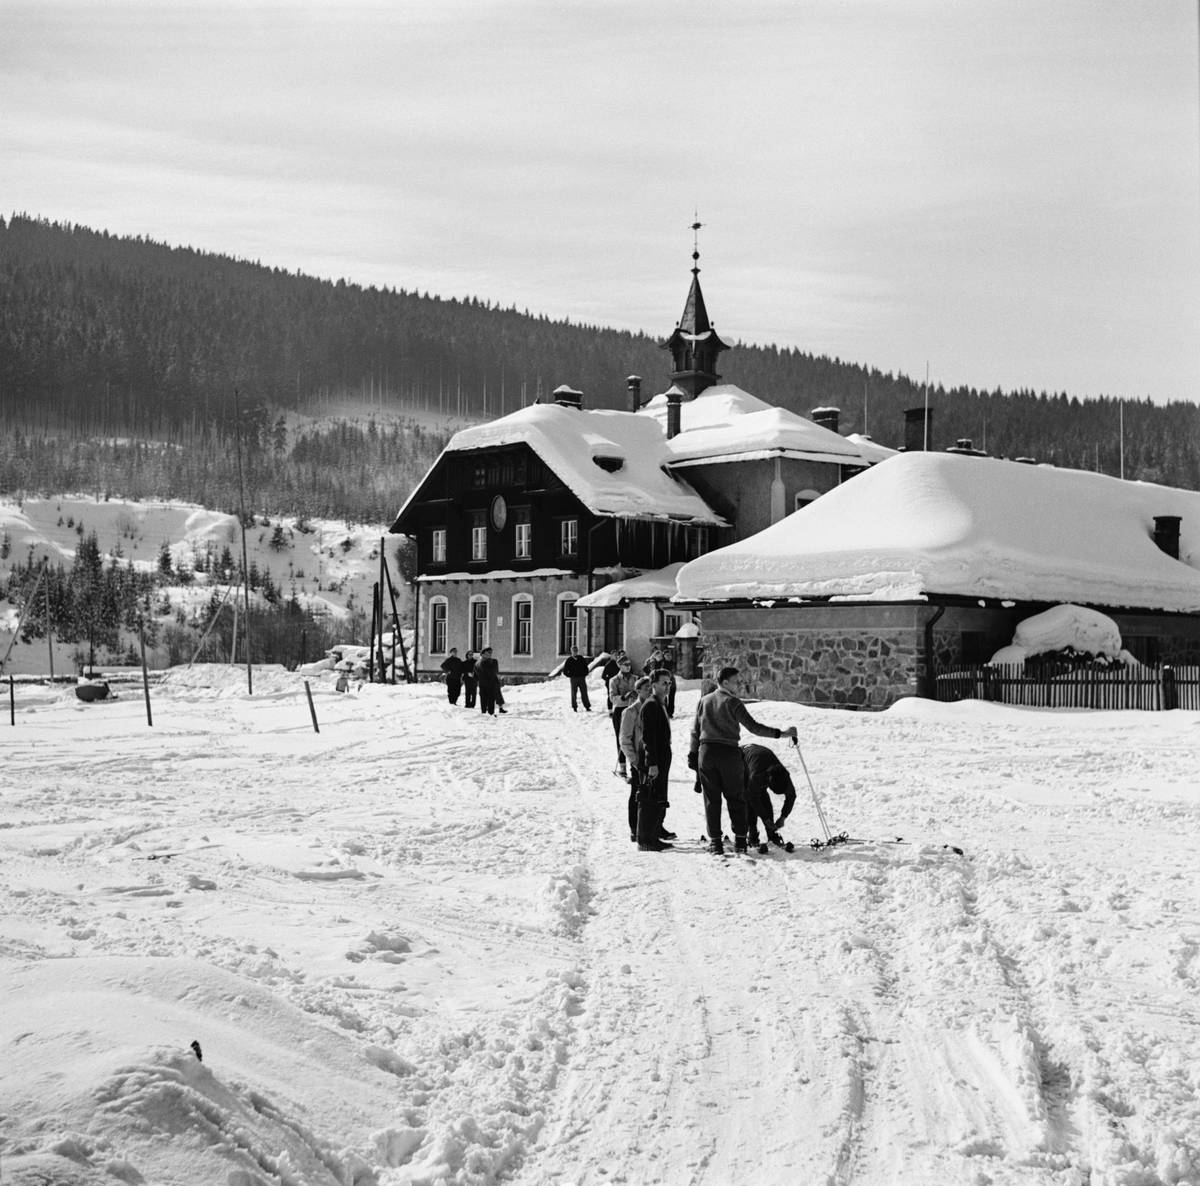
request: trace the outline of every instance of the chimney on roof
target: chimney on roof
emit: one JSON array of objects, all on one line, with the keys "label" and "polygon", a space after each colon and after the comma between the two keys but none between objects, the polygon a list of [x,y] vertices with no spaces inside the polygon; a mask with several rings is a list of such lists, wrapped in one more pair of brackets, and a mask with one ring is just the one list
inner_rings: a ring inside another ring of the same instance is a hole
[{"label": "chimney on roof", "polygon": [[557,405],[578,410],[582,410],[583,393],[564,384],[556,388],[553,393],[554,401]]},{"label": "chimney on roof", "polygon": [[905,410],[904,452],[921,451],[933,448],[932,422],[934,410],[921,407]]},{"label": "chimney on roof", "polygon": [[814,408],[810,412],[810,417],[813,422],[835,433],[839,433],[839,426],[840,408],[831,406]]},{"label": "chimney on roof", "polygon": [[1155,516],[1153,538],[1156,545],[1169,556],[1175,559],[1179,558],[1181,516],[1167,516]]},{"label": "chimney on roof", "polygon": [[958,438],[955,444],[947,448],[946,452],[959,455],[983,457],[987,456],[986,451],[973,447],[973,440],[970,438]]},{"label": "chimney on roof", "polygon": [[673,387],[667,394],[666,438],[671,439],[681,432],[681,407],[682,393]]},{"label": "chimney on roof", "polygon": [[627,389],[628,409],[631,413],[639,411],[641,404],[641,377],[637,375],[631,375],[627,377]]}]

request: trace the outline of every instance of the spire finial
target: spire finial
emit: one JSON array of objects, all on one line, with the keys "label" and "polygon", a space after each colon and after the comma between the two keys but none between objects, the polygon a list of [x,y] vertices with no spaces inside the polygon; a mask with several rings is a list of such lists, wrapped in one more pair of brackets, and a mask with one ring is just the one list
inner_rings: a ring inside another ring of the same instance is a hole
[{"label": "spire finial", "polygon": [[694,210],[694,221],[690,228],[693,230],[694,247],[692,255],[693,261],[693,266],[692,270],[693,274],[698,274],[699,270],[698,263],[699,256],[698,245],[698,232],[701,228],[703,224],[698,220],[698,210]]}]

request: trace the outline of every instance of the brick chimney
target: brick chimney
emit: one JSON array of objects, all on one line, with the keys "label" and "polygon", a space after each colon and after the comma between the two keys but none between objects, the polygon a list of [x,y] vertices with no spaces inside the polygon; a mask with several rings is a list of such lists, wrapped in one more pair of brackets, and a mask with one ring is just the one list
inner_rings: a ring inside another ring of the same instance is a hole
[{"label": "brick chimney", "polygon": [[557,405],[578,410],[582,409],[583,393],[564,384],[556,388],[553,393],[554,401]]},{"label": "brick chimney", "polygon": [[666,433],[667,440],[681,433],[681,407],[683,399],[688,397],[688,393],[674,383],[665,393],[667,398]]},{"label": "brick chimney", "polygon": [[917,407],[905,410],[904,451],[921,451],[934,448],[932,428],[933,414],[932,408]]},{"label": "brick chimney", "polygon": [[1181,516],[1155,516],[1153,536],[1154,542],[1161,550],[1174,559],[1179,558]]},{"label": "brick chimney", "polygon": [[637,375],[629,375],[626,380],[627,388],[628,409],[631,413],[639,411],[641,404],[641,377]]},{"label": "brick chimney", "polygon": [[831,406],[814,408],[810,410],[810,419],[815,423],[835,433],[839,433],[839,426],[840,408]]}]

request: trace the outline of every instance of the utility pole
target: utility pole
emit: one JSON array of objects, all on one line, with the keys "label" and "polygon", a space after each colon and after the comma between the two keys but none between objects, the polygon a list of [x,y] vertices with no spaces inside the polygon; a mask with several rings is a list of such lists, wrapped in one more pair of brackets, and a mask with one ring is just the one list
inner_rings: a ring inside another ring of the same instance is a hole
[{"label": "utility pole", "polygon": [[248,688],[248,694],[253,695],[252,678],[250,604],[250,587],[247,554],[244,489],[240,429],[239,392],[235,385],[234,396],[235,424],[235,440],[239,493],[239,512],[241,531],[243,570],[245,585],[245,619],[244,630]]}]

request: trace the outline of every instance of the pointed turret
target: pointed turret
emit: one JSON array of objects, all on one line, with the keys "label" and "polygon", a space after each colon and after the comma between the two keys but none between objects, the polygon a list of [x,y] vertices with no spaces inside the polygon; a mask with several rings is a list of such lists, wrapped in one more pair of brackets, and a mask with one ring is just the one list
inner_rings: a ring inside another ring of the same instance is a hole
[{"label": "pointed turret", "polygon": [[[693,250],[692,280],[681,320],[663,346],[671,351],[673,360],[672,382],[683,394],[683,398],[690,400],[720,380],[716,367],[717,357],[729,347],[719,337],[709,319],[699,280],[698,245]],[[692,229],[697,232],[701,224],[695,222]]]}]

